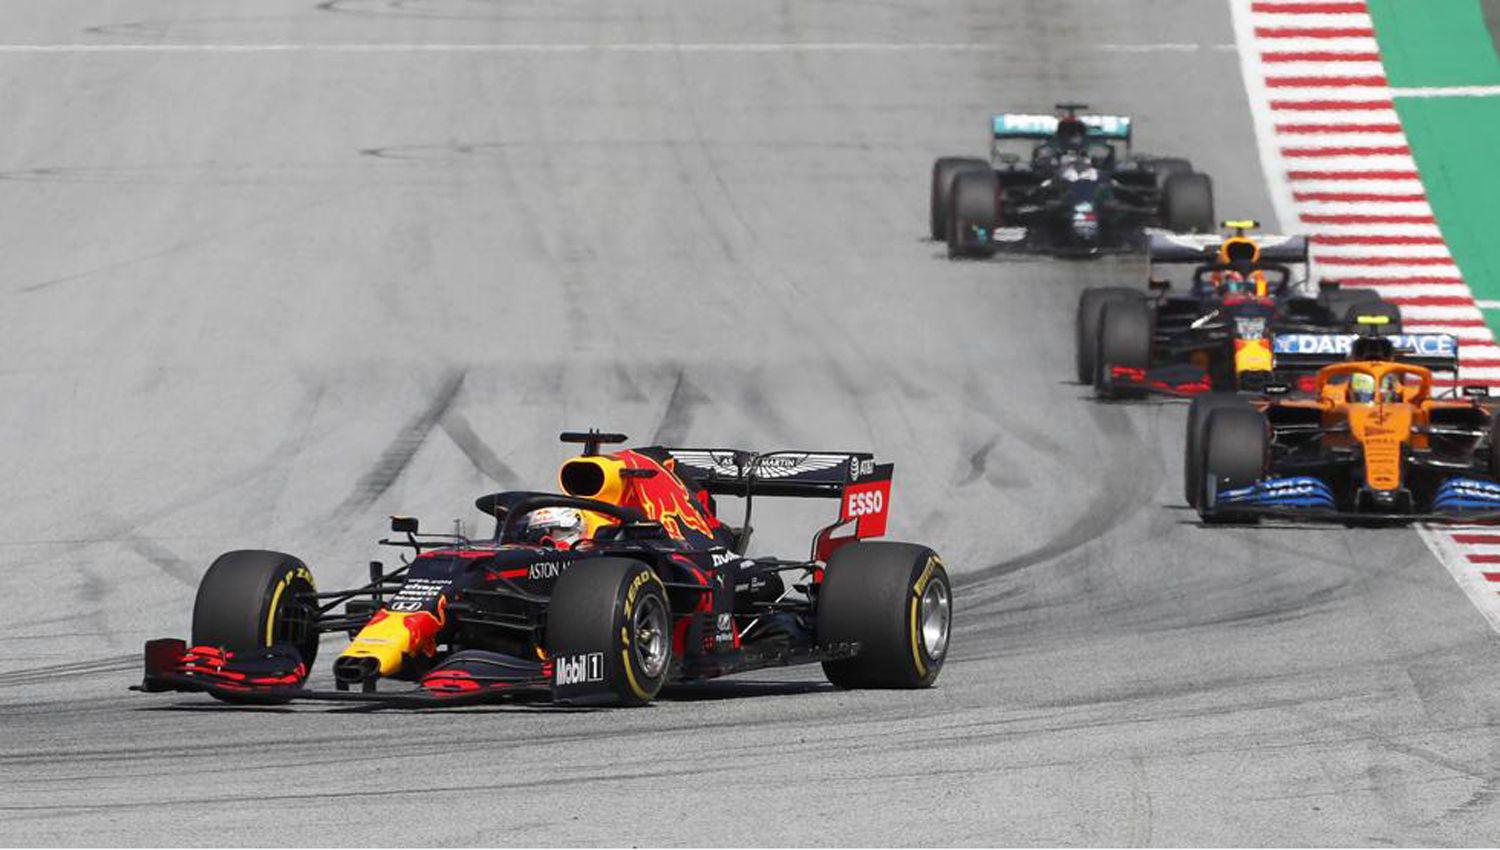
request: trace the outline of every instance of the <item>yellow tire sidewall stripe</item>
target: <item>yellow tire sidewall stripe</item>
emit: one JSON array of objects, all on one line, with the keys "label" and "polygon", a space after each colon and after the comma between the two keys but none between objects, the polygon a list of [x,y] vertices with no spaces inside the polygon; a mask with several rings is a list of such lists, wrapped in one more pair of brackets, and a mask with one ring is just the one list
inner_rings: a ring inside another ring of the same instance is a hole
[{"label": "yellow tire sidewall stripe", "polygon": [[630,647],[630,621],[637,596],[641,588],[650,583],[655,583],[663,598],[666,596],[664,586],[654,572],[647,570],[637,574],[627,592],[623,610],[626,623],[621,626],[621,641],[622,645],[621,658],[628,685],[635,696],[644,701],[650,700],[654,694],[647,691],[636,677],[631,658]]}]

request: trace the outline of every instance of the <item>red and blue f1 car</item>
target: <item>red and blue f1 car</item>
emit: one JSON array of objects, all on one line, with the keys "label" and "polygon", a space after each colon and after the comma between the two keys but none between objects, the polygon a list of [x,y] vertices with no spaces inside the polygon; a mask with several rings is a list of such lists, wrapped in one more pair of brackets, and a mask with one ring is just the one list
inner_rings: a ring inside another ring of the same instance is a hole
[{"label": "red and blue f1 car", "polygon": [[[592,432],[561,435],[584,448],[559,470],[560,493],[506,492],[478,498],[477,508],[497,521],[489,539],[420,532],[415,518],[392,517],[393,538],[381,543],[409,548],[415,555],[393,571],[374,561],[368,584],[348,590],[319,591],[307,565],[292,555],[266,551],[233,551],[219,557],[203,576],[193,608],[192,640],[158,639],[146,644],[143,691],[200,691],[230,702],[283,702],[300,698],[429,705],[528,695],[572,703],[646,704],[669,682],[705,679],[771,666],[820,662],[830,682],[845,688],[923,688],[935,683],[949,650],[952,586],[939,556],[926,546],[868,540],[886,533],[893,468],[864,453],[672,448],[656,447],[600,452],[624,436]],[[750,508],[757,497],[835,498],[841,507],[836,522],[816,532],[808,558],[748,557]],[[531,535],[532,514],[569,510],[586,520],[587,532],[571,543]],[[323,634],[347,633],[352,640],[332,663],[332,690],[307,685]],[[716,496],[744,499],[744,522],[733,528],[718,517]],[[412,683],[402,690],[381,687],[392,679]]]}]

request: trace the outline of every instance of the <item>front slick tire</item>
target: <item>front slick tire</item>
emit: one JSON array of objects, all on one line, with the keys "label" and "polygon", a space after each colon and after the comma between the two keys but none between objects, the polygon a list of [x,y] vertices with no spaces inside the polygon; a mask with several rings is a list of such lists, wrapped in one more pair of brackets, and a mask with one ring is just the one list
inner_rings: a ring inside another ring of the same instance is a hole
[{"label": "front slick tire", "polygon": [[[950,202],[950,211],[947,224],[948,234],[947,241],[949,258],[968,257],[991,257],[996,252],[993,243],[995,229],[1000,226],[999,185],[998,179],[993,171],[987,169],[982,171],[961,171],[953,179]],[[974,233],[975,229],[983,230],[986,234],[982,239]]]},{"label": "front slick tire", "polygon": [[192,643],[196,646],[214,646],[231,652],[242,653],[267,649],[278,643],[295,646],[305,665],[310,669],[317,655],[319,634],[315,624],[316,615],[315,586],[311,572],[302,561],[289,554],[258,550],[238,550],[225,553],[215,560],[201,579],[193,608]]},{"label": "front slick tire", "polygon": [[1154,332],[1151,308],[1143,297],[1106,302],[1102,310],[1098,328],[1098,342],[1095,354],[1094,386],[1098,397],[1120,399],[1145,397],[1146,392],[1138,387],[1117,387],[1109,370],[1115,367],[1126,367],[1144,371],[1150,368]]},{"label": "front slick tire", "polygon": [[841,688],[926,688],[935,682],[946,658],[952,619],[952,586],[941,560],[930,548],[897,542],[855,542],[838,549],[829,559],[818,596],[817,633],[819,645],[858,641],[860,648],[856,656],[822,663],[828,681]]},{"label": "front slick tire", "polygon": [[547,614],[547,650],[554,663],[602,652],[602,679],[596,694],[579,702],[641,706],[651,702],[665,682],[672,666],[672,613],[662,580],[645,564],[631,559],[607,557],[583,561],[562,573],[554,585]]}]

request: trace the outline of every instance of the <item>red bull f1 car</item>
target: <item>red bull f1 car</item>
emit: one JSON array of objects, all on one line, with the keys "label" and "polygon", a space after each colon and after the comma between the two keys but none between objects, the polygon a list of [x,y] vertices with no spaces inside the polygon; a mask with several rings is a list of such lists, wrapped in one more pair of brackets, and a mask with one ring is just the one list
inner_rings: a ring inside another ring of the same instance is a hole
[{"label": "red bull f1 car", "polygon": [[947,242],[949,257],[988,256],[1002,250],[1087,255],[1108,251],[1139,250],[1145,228],[1161,228],[1176,232],[1209,232],[1214,224],[1212,183],[1185,158],[1142,156],[1131,151],[1132,121],[1128,116],[1079,114],[1083,104],[1058,104],[1059,115],[1005,113],[991,118],[991,158],[942,157],[933,164],[930,199],[931,238]]},{"label": "red bull f1 car", "polygon": [[[1080,295],[1076,321],[1077,380],[1094,386],[1098,398],[1132,398],[1152,394],[1187,396],[1213,391],[1256,391],[1270,381],[1299,381],[1294,361],[1278,361],[1271,340],[1276,333],[1350,333],[1373,327],[1383,334],[1401,333],[1401,310],[1368,289],[1345,289],[1332,281],[1319,282],[1316,294],[1309,294],[1309,241],[1303,236],[1249,235],[1256,221],[1226,221],[1227,236],[1151,234],[1148,245],[1149,291],[1128,287],[1088,288]],[[1175,270],[1188,268],[1180,280],[1171,279]]]},{"label": "red bull f1 car", "polygon": [[1486,387],[1466,387],[1461,397],[1435,397],[1433,370],[1457,372],[1457,339],[1441,334],[1378,336],[1295,334],[1275,337],[1279,355],[1318,367],[1312,393],[1295,397],[1286,385],[1268,385],[1260,395],[1218,394],[1196,397],[1189,411],[1185,451],[1186,497],[1206,522],[1253,522],[1264,517],[1342,522],[1348,524],[1424,521],[1478,523],[1500,522],[1500,406],[1489,399]]},{"label": "red bull f1 car", "polygon": [[[508,492],[481,496],[476,507],[496,522],[488,539],[421,532],[415,518],[392,517],[394,537],[381,543],[408,548],[413,556],[395,570],[372,562],[368,584],[345,590],[319,590],[307,565],[292,555],[266,551],[232,551],[218,558],[203,577],[194,603],[191,640],[163,639],[146,644],[143,692],[202,691],[225,701],[266,703],[318,699],[429,705],[530,696],[565,702],[637,705],[651,701],[666,683],[705,679],[764,667],[819,662],[832,684],[848,688],[922,688],[934,684],[948,654],[952,604],[951,582],[937,553],[920,545],[869,540],[884,534],[890,505],[892,467],[862,453],[646,447],[605,452],[600,448],[626,438],[593,432],[561,435],[583,449],[559,470],[560,493]],[[816,533],[807,558],[748,557],[750,505],[759,497],[823,497],[839,504],[837,520]],[[324,635],[338,633],[351,639],[331,664],[333,688],[316,690],[307,684]],[[744,523],[734,528],[718,518],[716,496],[744,499]]]}]

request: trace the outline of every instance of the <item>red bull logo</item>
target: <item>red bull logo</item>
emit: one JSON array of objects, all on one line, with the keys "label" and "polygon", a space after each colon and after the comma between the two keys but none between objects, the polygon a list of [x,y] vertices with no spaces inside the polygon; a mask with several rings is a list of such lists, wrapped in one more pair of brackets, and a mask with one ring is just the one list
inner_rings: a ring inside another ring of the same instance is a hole
[{"label": "red bull logo", "polygon": [[617,455],[627,468],[656,470],[658,474],[648,477],[631,479],[626,502],[633,501],[651,519],[660,523],[668,534],[677,539],[685,539],[687,528],[711,539],[714,527],[699,509],[696,501],[673,472],[650,458],[633,451],[622,451]]}]

